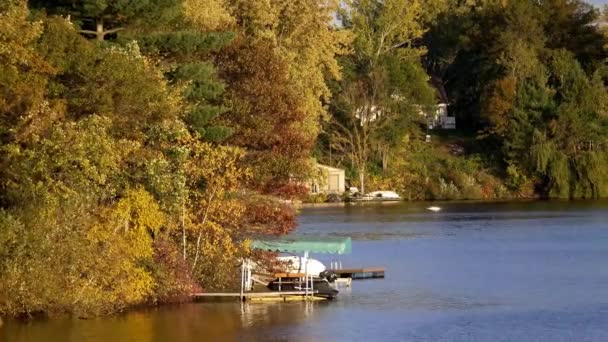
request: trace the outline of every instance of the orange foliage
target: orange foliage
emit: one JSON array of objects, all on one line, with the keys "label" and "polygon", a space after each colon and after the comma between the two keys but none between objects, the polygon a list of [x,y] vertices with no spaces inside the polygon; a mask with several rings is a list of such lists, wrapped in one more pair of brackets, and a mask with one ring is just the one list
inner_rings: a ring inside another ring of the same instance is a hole
[{"label": "orange foliage", "polygon": [[254,186],[263,189],[270,181],[285,183],[293,176],[301,179],[304,171],[299,168],[301,160],[309,158],[315,137],[300,126],[307,114],[300,110],[302,99],[293,90],[287,61],[278,53],[275,44],[266,40],[259,40],[255,42],[246,42],[242,39],[225,50],[219,61],[223,78],[228,82],[229,106],[231,110],[224,115],[227,124],[235,129],[231,142],[237,146],[246,147],[249,152],[249,163],[255,165]]},{"label": "orange foliage", "polygon": [[291,205],[280,203],[276,201],[264,200],[260,198],[256,198],[247,205],[246,213],[243,216],[243,226],[247,228],[249,234],[276,235],[286,234],[292,231],[296,225],[296,211]]},{"label": "orange foliage", "polygon": [[304,198],[309,192],[309,188],[305,185],[301,183],[290,182],[282,184],[275,184],[269,183],[267,187],[267,193],[277,196],[283,199],[292,200],[300,198]]},{"label": "orange foliage", "polygon": [[500,136],[504,135],[508,129],[507,113],[512,109],[517,87],[517,80],[513,77],[506,77],[495,82],[491,87],[488,95],[485,100],[485,114],[492,127],[492,132]]}]

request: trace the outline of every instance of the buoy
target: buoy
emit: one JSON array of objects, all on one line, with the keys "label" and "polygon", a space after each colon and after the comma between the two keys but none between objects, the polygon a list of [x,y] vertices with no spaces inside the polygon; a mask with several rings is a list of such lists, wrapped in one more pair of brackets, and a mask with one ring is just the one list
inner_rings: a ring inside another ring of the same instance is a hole
[{"label": "buoy", "polygon": [[437,212],[441,210],[441,208],[436,206],[432,206],[425,209],[435,212]]}]

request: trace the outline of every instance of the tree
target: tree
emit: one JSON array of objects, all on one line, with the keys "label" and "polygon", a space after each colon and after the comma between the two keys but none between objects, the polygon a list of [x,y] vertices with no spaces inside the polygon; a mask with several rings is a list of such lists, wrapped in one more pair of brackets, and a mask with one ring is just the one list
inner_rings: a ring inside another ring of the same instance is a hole
[{"label": "tree", "polygon": [[229,85],[229,97],[227,105],[231,110],[226,113],[226,120],[229,126],[234,128],[235,134],[230,141],[238,146],[246,147],[251,165],[256,165],[256,172],[253,179],[255,185],[263,190],[268,186],[272,188],[274,184],[281,184],[289,181],[291,177],[302,179],[306,177],[306,166],[314,139],[307,131],[300,129],[299,124],[305,120],[306,113],[300,110],[303,99],[292,89],[288,63],[278,55],[271,42],[260,41],[253,45],[242,42],[237,42],[225,51],[220,62],[224,77]]},{"label": "tree", "polygon": [[[86,1],[79,4],[35,2],[58,15],[29,14],[24,2],[14,1],[0,4],[0,59],[2,71],[0,81],[0,155],[0,314],[16,315],[38,313],[70,313],[82,316],[114,312],[128,306],[188,295],[197,288],[228,288],[233,282],[233,266],[249,252],[247,238],[254,234],[288,233],[295,225],[294,211],[267,199],[253,203],[245,191],[250,174],[244,150],[224,143],[229,133],[221,115],[227,106],[222,100],[225,86],[215,69],[215,58],[235,36],[229,32],[208,32],[234,24],[223,1],[199,2],[195,0],[186,3],[165,1],[130,4]],[[97,39],[107,39],[103,44],[85,39],[70,20],[81,23],[104,22]],[[289,86],[289,65],[273,54],[268,74],[277,65],[280,70],[275,79]],[[289,136],[299,121],[286,105],[287,119],[278,125]],[[276,154],[288,165],[289,143],[286,139]],[[206,22],[209,15],[195,10],[200,5],[214,17],[226,14],[214,22]],[[265,101],[259,94],[246,93],[248,102]],[[261,87],[246,85],[245,90],[272,89],[268,82]],[[124,28],[119,36],[107,36],[119,25]],[[290,88],[282,94],[296,97]],[[271,105],[257,107],[270,111]],[[151,13],[141,13],[145,6]]]},{"label": "tree", "polygon": [[[176,8],[178,2],[171,0],[120,1],[114,0],[107,1],[103,0],[84,0],[80,1],[64,0],[55,1],[41,0],[31,0],[30,6],[44,10],[51,14],[56,14],[68,16],[80,27],[79,33],[94,36],[97,41],[101,42],[105,40],[108,35],[114,34],[126,29],[125,25],[138,20],[146,21],[148,23],[155,21],[151,19],[158,19],[164,10]],[[155,18],[149,18],[154,15],[158,16]]]},{"label": "tree", "polygon": [[256,174],[253,179],[256,186],[266,191],[270,191],[294,180],[301,181],[307,180],[312,166],[310,159],[312,147],[318,133],[321,119],[326,116],[325,104],[331,95],[326,84],[326,80],[340,78],[340,70],[336,58],[345,52],[349,39],[349,33],[332,25],[333,13],[338,5],[337,1],[320,2],[312,0],[299,1],[267,0],[231,0],[228,5],[235,20],[237,36],[235,43],[223,53],[220,59],[221,75],[228,84],[228,97],[226,121],[234,130],[235,134],[231,142],[249,149],[251,162],[256,164]]},{"label": "tree", "polygon": [[391,0],[387,1],[369,0],[358,0],[349,3],[350,16],[345,18],[346,25],[352,26],[356,38],[354,42],[357,58],[372,69],[384,56],[400,50],[414,49],[413,40],[420,38],[424,32],[423,21],[424,10],[422,1],[415,1]]},{"label": "tree", "polygon": [[0,4],[0,68],[0,143],[5,143],[23,138],[24,135],[32,134],[48,124],[41,112],[47,112],[48,107],[55,106],[45,101],[47,77],[53,74],[54,70],[36,51],[35,44],[42,31],[42,23],[27,21],[28,11],[24,2],[11,0]]},{"label": "tree", "polygon": [[214,56],[233,40],[234,34],[230,32],[207,32],[202,25],[197,22],[200,18],[190,19],[186,13],[179,23],[161,32],[140,32],[132,37],[141,42],[143,52],[148,56],[160,61],[166,77],[175,87],[181,90],[187,105],[184,109],[185,120],[191,130],[196,132],[206,141],[220,142],[226,139],[232,134],[232,130],[220,123],[220,116],[227,110],[222,104],[222,96],[225,90],[225,84],[219,79],[213,60]]},{"label": "tree", "polygon": [[15,175],[10,179],[3,179],[8,184],[6,195],[12,205],[2,210],[4,217],[0,240],[0,252],[2,256],[0,284],[0,311],[13,315],[41,311],[54,313],[69,312],[84,315],[108,312],[145,301],[152,291],[153,279],[143,265],[152,255],[152,237],[163,223],[163,216],[153,198],[142,189],[123,191],[121,199],[113,203],[109,200],[122,191],[118,186],[127,156],[133,149],[132,145],[114,140],[110,133],[110,120],[94,116],[78,122],[56,125],[48,135],[24,148],[16,143],[4,147],[11,161],[8,174]]},{"label": "tree", "polygon": [[353,1],[343,17],[344,24],[354,32],[354,52],[343,61],[348,69],[347,77],[340,86],[339,90],[342,94],[333,104],[334,121],[332,125],[331,148],[349,156],[358,175],[361,191],[365,191],[365,181],[368,169],[374,160],[379,160],[383,171],[387,170],[392,149],[407,135],[421,109],[435,102],[435,95],[427,83],[428,77],[420,65],[419,58],[422,50],[414,46],[414,41],[420,38],[424,32],[423,23],[427,18],[422,2],[387,1]]},{"label": "tree", "polygon": [[395,58],[385,58],[384,64],[377,68],[376,72],[362,79],[346,79],[342,93],[333,104],[334,119],[331,124],[331,148],[349,157],[359,176],[359,185],[364,193],[368,167],[377,161],[384,172],[388,171],[389,159],[396,157],[392,152],[400,144],[404,137],[411,134],[412,130],[416,130],[421,117],[421,111],[431,106],[436,100],[434,91],[427,83],[428,78],[421,65]]},{"label": "tree", "polygon": [[485,118],[484,113],[487,101],[482,98],[489,94],[489,89],[508,74],[515,75],[519,81],[529,76],[539,64],[545,64],[545,50],[567,49],[573,53],[587,72],[592,73],[605,57],[603,48],[605,40],[594,23],[599,13],[591,6],[581,1],[543,1],[539,2],[519,1],[498,2],[492,1],[468,1],[466,2],[452,2],[450,10],[443,12],[433,24],[425,37],[425,44],[430,50],[424,62],[430,72],[440,76],[446,84],[452,107],[461,123],[483,130]]}]

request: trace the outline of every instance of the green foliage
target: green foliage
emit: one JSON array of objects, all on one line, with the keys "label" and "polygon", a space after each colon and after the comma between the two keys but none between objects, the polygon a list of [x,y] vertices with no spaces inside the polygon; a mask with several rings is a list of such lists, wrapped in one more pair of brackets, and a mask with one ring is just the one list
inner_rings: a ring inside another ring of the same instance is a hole
[{"label": "green foliage", "polygon": [[408,3],[401,1],[350,1],[351,9],[342,15],[343,25],[352,30],[355,35],[352,54],[343,59],[343,63],[348,70],[347,75],[337,86],[339,94],[335,96],[331,106],[333,119],[328,128],[330,134],[327,149],[331,149],[348,158],[358,177],[356,183],[362,192],[366,192],[366,183],[369,173],[374,173],[376,167],[388,172],[389,163],[402,139],[418,129],[418,125],[422,120],[421,111],[436,104],[437,98],[434,90],[428,83],[429,79],[420,62],[421,49],[413,45],[414,41],[420,38],[424,31],[423,25],[427,18],[422,0]]},{"label": "green foliage", "polygon": [[324,203],[327,201],[327,197],[325,194],[321,193],[319,194],[310,194],[306,200],[306,203],[311,203],[315,204]]},{"label": "green foliage", "polygon": [[216,105],[208,104],[213,101],[217,102],[219,96],[223,94],[224,90],[224,85],[216,80],[215,69],[210,63],[191,63],[178,66],[176,70],[170,75],[171,79],[178,82],[183,81],[188,83],[184,91],[184,97],[192,103],[192,108],[186,115],[186,123],[203,138],[209,141],[222,141],[229,137],[232,133],[231,129],[227,127],[212,124],[217,121],[218,116],[226,109]]},{"label": "green foliage", "polygon": [[605,82],[599,80],[606,53],[606,38],[594,23],[599,13],[592,6],[580,1],[545,1],[541,2],[509,1],[505,2],[492,2],[452,4],[453,9],[439,15],[439,20],[433,24],[425,38],[430,50],[425,62],[432,72],[451,82],[449,92],[459,123],[483,129],[481,137],[490,147],[489,152],[499,153],[497,169],[503,169],[510,189],[519,193],[530,193],[533,188],[543,197],[591,197],[606,196],[593,189],[601,189],[605,177],[594,177],[592,182],[585,175],[599,165],[598,159],[588,163],[587,155],[603,155],[606,151]]},{"label": "green foliage", "polygon": [[482,161],[480,157],[475,155],[467,156],[456,156],[442,147],[440,142],[435,144],[425,143],[417,139],[403,140],[395,152],[392,162],[392,167],[387,172],[371,177],[370,188],[375,189],[394,189],[405,198],[409,200],[450,200],[493,199],[513,197],[519,195],[509,191],[504,185]]},{"label": "green foliage", "polygon": [[99,0],[84,0],[80,1],[60,0],[34,0],[29,2],[32,8],[56,15],[68,16],[73,19],[80,29],[81,33],[95,37],[97,41],[102,42],[109,36],[125,29],[125,26],[158,25],[162,22],[171,21],[175,15],[167,15],[167,13],[175,13],[180,4],[180,1],[170,0],[113,1]]},{"label": "green foliage", "polygon": [[165,75],[170,82],[183,88],[183,95],[187,103],[185,117],[185,121],[193,132],[198,133],[205,141],[220,142],[225,140],[232,134],[233,130],[221,124],[219,118],[227,109],[220,105],[225,88],[225,84],[218,79],[216,69],[212,62],[208,60],[211,54],[218,52],[232,41],[234,34],[230,32],[203,32],[187,27],[186,28],[174,31],[157,32],[141,35],[142,50],[146,53],[156,56],[162,60],[168,70]]},{"label": "green foliage", "polygon": [[[596,175],[594,171],[599,165],[600,160],[590,156],[603,155],[606,147],[606,118],[602,112],[607,98],[603,84],[595,82],[596,76],[587,76],[570,52],[559,50],[552,52],[548,65],[546,83],[539,84],[543,94],[541,102],[532,97],[521,97],[515,107],[542,104],[536,115],[528,115],[523,118],[512,116],[510,125],[521,130],[518,134],[508,134],[505,138],[506,156],[517,162],[532,175],[537,175],[540,182],[536,185],[541,187],[545,196],[565,198],[572,197],[597,197],[602,196],[601,190],[606,178],[601,176],[586,177],[587,173]],[[524,134],[528,134],[531,138],[528,143],[521,142]],[[529,92],[524,88],[519,92],[525,94]],[[518,113],[521,109],[515,109],[514,114]],[[530,108],[527,113],[534,113]]]}]

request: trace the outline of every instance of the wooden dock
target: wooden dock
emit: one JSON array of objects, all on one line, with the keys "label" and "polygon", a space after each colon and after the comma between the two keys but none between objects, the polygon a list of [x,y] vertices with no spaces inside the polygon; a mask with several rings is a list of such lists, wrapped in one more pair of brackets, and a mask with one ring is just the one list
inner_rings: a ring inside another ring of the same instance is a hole
[{"label": "wooden dock", "polygon": [[329,271],[333,272],[338,275],[339,278],[352,278],[353,280],[366,279],[380,279],[385,277],[385,268],[353,268],[351,269],[333,269]]},{"label": "wooden dock", "polygon": [[225,299],[239,299],[245,301],[284,301],[307,300],[325,300],[326,298],[314,296],[318,291],[267,291],[265,292],[245,292],[241,294],[237,292],[233,293],[194,293],[190,296],[198,300],[206,300],[215,301]]}]

